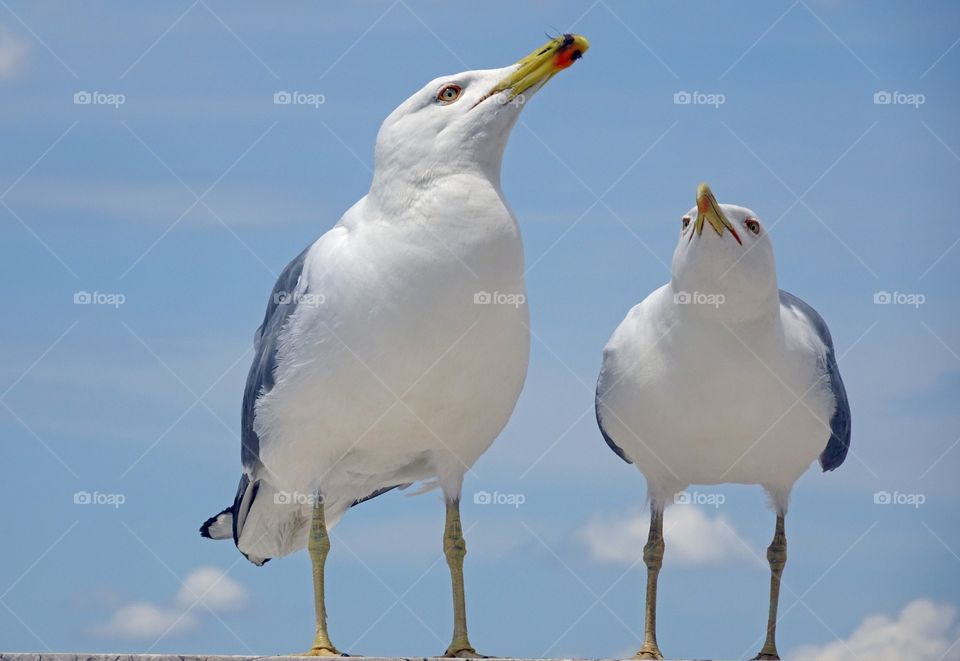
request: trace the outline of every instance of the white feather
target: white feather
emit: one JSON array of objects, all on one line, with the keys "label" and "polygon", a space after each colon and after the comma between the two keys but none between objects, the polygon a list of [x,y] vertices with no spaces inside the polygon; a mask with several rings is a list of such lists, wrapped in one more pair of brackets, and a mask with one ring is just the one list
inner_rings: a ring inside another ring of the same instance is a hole
[{"label": "white feather", "polygon": [[448,499],[458,497],[465,472],[493,442],[509,418],[524,382],[530,350],[522,243],[516,220],[503,198],[499,180],[502,151],[520,108],[515,105],[470,105],[508,72],[510,68],[449,76],[465,88],[459,109],[437,107],[434,96],[445,79],[436,80],[398,108],[384,123],[378,136],[375,173],[370,191],[309,249],[295,294],[302,301],[281,331],[274,387],[258,399],[254,424],[262,467],[251,479],[263,482],[237,545],[245,552],[262,558],[284,555],[305,546],[310,504],[304,501],[276,504],[276,493],[323,494],[328,526],[332,526],[353,502],[385,487],[433,479]]}]

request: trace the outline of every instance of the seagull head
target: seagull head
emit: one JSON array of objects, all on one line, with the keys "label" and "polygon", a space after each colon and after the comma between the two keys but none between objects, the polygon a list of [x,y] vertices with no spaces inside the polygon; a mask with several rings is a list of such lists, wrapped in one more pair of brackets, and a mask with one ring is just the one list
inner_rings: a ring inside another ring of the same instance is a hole
[{"label": "seagull head", "polygon": [[375,152],[374,187],[399,179],[416,186],[426,187],[450,174],[477,173],[499,185],[500,166],[507,139],[523,107],[544,84],[559,72],[569,67],[586,52],[590,43],[581,35],[565,34],[551,40],[519,61],[504,68],[470,71],[436,78],[407,99],[386,118],[378,133]]},{"label": "seagull head", "polygon": [[674,292],[686,293],[677,300],[691,302],[690,309],[728,318],[744,319],[762,314],[777,300],[778,293],[774,255],[771,241],[757,214],[748,208],[729,204],[719,204],[707,183],[699,183],[696,195],[696,206],[682,216],[679,240],[673,256],[672,281]]}]

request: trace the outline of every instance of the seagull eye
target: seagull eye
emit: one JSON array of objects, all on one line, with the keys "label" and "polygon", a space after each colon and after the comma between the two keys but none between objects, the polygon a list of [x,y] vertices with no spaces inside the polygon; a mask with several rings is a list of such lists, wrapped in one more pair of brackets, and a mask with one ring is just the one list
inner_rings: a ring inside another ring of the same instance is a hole
[{"label": "seagull eye", "polygon": [[754,234],[760,234],[760,224],[757,220],[752,218],[748,218],[745,222],[746,227]]},{"label": "seagull eye", "polygon": [[444,104],[450,104],[457,100],[461,94],[462,89],[459,85],[451,84],[443,87],[439,92],[437,96],[438,101]]},{"label": "seagull eye", "polygon": [[691,217],[689,216],[683,216],[681,221],[682,225],[682,230],[686,230],[690,224],[691,222]]}]

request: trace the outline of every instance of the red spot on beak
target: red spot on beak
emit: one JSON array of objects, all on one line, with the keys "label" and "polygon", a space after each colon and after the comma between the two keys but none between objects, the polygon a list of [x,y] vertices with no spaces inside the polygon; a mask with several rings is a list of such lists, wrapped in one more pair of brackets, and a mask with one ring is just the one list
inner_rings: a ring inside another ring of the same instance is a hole
[{"label": "red spot on beak", "polygon": [[569,67],[583,55],[579,48],[568,48],[558,52],[554,57],[554,68],[558,70],[562,70]]}]

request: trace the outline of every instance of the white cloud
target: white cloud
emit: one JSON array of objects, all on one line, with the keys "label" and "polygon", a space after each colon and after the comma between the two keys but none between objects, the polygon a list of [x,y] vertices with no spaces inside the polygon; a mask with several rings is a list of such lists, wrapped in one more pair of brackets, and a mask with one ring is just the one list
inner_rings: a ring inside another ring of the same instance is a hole
[{"label": "white cloud", "polygon": [[246,589],[236,581],[230,578],[221,570],[214,567],[201,567],[189,574],[173,600],[173,604],[168,606],[147,602],[137,602],[125,604],[116,609],[106,622],[91,628],[91,633],[100,637],[131,639],[155,639],[187,633],[197,628],[199,623],[198,616],[207,610],[199,603],[198,596],[213,611],[236,610],[246,604],[248,596]]},{"label": "white cloud", "polygon": [[[87,221],[96,223],[121,222],[126,226],[133,222],[168,225],[181,216],[193,205],[193,209],[182,218],[181,224],[219,227],[217,216],[232,227],[242,226],[259,227],[309,222],[328,211],[295,191],[255,185],[224,182],[203,198],[209,209],[197,202],[188,190],[177,182],[165,183],[118,180],[105,181],[81,177],[29,179],[19,183],[9,196],[19,204],[41,210],[86,214],[92,217]],[[143,158],[150,159],[150,155],[144,151]],[[203,190],[193,185],[198,194]]]},{"label": "white cloud", "polygon": [[22,70],[26,63],[26,58],[32,44],[29,40],[19,37],[0,25],[0,80],[12,78]]},{"label": "white cloud", "polygon": [[200,601],[212,610],[217,611],[237,610],[245,605],[248,597],[247,592],[241,584],[230,578],[221,570],[214,567],[201,567],[190,574],[185,580],[176,597],[176,604],[182,608],[189,608]]},{"label": "white cloud", "polygon": [[[690,567],[717,566],[738,563],[760,562],[723,514],[710,519],[701,508],[690,505],[678,505],[667,510],[664,516],[665,564]],[[596,517],[580,530],[578,536],[587,547],[593,559],[601,563],[629,566],[641,559],[649,528],[649,513],[635,513],[610,517]]]},{"label": "white cloud", "polygon": [[196,628],[197,621],[192,613],[187,613],[179,609],[163,608],[147,602],[139,602],[125,605],[119,608],[106,623],[95,627],[92,631],[97,635],[114,638],[135,639],[147,639],[187,632]]},{"label": "white cloud", "polygon": [[956,623],[957,609],[948,604],[939,604],[927,599],[918,599],[907,604],[898,616],[892,617],[882,614],[868,615],[851,635],[844,641],[835,641],[821,646],[811,645],[801,647],[787,657],[796,661],[845,661],[856,658],[872,661],[900,661],[907,658],[913,661],[960,661],[960,628]]}]

